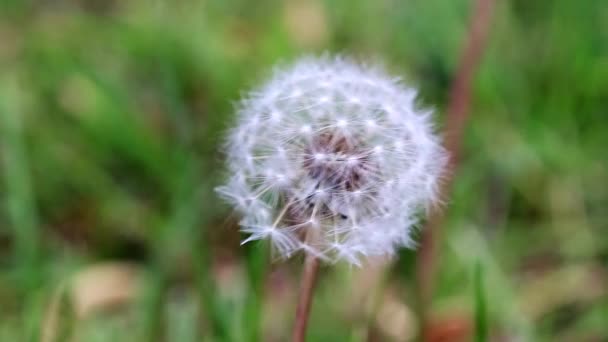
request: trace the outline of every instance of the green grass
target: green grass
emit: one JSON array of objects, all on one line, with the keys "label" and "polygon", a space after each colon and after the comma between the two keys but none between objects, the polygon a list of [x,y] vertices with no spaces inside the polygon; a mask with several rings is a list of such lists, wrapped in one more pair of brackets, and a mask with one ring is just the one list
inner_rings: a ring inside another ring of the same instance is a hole
[{"label": "green grass", "polygon": [[483,342],[488,340],[488,336],[487,305],[485,297],[486,297],[483,277],[484,279],[483,267],[481,262],[476,262],[474,270],[474,293],[475,303],[474,307],[475,313],[475,342]]},{"label": "green grass", "polygon": [[[438,127],[443,127],[447,96],[467,28],[471,1],[413,0],[289,2],[229,0],[195,1],[66,1],[42,2],[10,0],[0,4],[0,341],[38,341],[57,292],[86,270],[105,262],[129,262],[142,272],[136,290],[123,305],[80,317],[72,312],[74,298],[66,298],[56,336],[86,341],[281,341],[288,335],[294,309],[300,259],[277,263],[265,244],[239,247],[238,220],[212,191],[225,177],[221,144],[224,130],[233,123],[233,106],[242,92],[261,82],[274,65],[308,53],[337,52],[367,60],[381,60],[389,70],[420,88],[420,102],[437,110]],[[436,322],[451,322],[480,342],[506,338],[539,341],[601,340],[607,336],[608,240],[605,233],[608,222],[608,158],[608,99],[608,11],[602,0],[573,1],[569,0],[539,1],[497,1],[488,48],[475,78],[470,119],[463,143],[463,158],[455,179],[453,195],[444,208],[447,217],[435,296],[430,310]],[[397,266],[375,276],[340,265],[323,269],[309,334],[312,340],[363,341],[370,330],[386,341],[416,335],[413,252],[403,251]],[[367,278],[380,278],[382,294],[357,297]],[[368,317],[373,306],[379,319]]]}]

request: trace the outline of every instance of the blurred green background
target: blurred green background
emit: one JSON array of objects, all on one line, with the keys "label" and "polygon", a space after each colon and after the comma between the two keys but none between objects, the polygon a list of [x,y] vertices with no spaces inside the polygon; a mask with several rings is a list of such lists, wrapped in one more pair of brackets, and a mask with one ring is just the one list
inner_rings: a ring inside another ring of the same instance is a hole
[{"label": "blurred green background", "polygon": [[[167,1],[58,0],[36,1],[0,0],[0,341],[286,341],[292,321],[301,258],[278,263],[262,242],[240,247],[237,219],[212,191],[225,178],[220,147],[224,130],[232,124],[233,106],[243,92],[261,82],[277,62],[288,62],[304,53],[338,52],[365,60],[382,61],[388,69],[419,88],[421,102],[436,109],[439,128],[443,125],[448,92],[467,32],[473,1],[460,0],[337,0],[249,1],[245,0]],[[486,53],[475,77],[470,116],[452,196],[447,203],[439,273],[432,304],[429,341],[468,341],[486,331],[490,341],[608,341],[608,61],[608,3],[603,0],[497,0]],[[414,341],[420,332],[415,283],[415,251],[403,251],[396,263],[353,269],[343,264],[323,268],[309,332],[310,341]]]}]

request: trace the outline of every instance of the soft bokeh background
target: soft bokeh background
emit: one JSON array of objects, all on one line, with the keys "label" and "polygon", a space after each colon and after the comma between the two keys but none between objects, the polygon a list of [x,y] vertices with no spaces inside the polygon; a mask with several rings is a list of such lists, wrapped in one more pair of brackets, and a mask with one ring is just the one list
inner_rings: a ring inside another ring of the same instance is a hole
[{"label": "soft bokeh background", "polygon": [[[249,1],[245,0],[169,1],[54,0],[40,1],[0,0],[0,341],[286,341],[290,330],[301,259],[275,263],[263,242],[240,247],[235,215],[217,199],[212,189],[224,179],[220,146],[223,131],[232,123],[233,105],[242,92],[258,84],[277,62],[288,62],[302,53],[339,52],[366,60],[382,61],[388,69],[420,88],[421,103],[437,108],[439,127],[444,123],[447,96],[467,31],[472,0],[392,0],[370,1],[338,0]],[[468,341],[486,328],[491,341],[608,341],[608,333],[608,25],[608,5],[605,0],[497,1],[487,50],[474,81],[471,115],[463,143],[463,154],[452,198],[447,202],[440,265],[429,321],[430,341]],[[309,332],[310,341],[412,341],[420,333],[414,274],[416,252],[404,251],[396,263],[352,269],[344,265],[323,268]]]}]

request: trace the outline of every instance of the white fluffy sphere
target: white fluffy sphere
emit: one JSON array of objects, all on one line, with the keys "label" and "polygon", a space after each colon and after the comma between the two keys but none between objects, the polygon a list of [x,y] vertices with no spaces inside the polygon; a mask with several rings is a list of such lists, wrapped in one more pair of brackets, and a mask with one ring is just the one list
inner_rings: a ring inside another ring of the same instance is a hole
[{"label": "white fluffy sphere", "polygon": [[231,202],[243,216],[242,230],[251,235],[244,242],[259,239],[269,239],[281,256],[288,257],[298,250],[305,250],[329,261],[345,260],[357,265],[361,256],[393,254],[398,246],[412,246],[412,231],[416,223],[417,213],[434,202],[439,179],[447,158],[432,128],[430,111],[419,109],[415,103],[416,91],[385,75],[382,71],[339,58],[303,58],[287,69],[275,71],[273,78],[242,101],[238,113],[238,123],[229,135],[227,147],[228,166],[231,176],[227,184],[217,189],[218,193]]}]

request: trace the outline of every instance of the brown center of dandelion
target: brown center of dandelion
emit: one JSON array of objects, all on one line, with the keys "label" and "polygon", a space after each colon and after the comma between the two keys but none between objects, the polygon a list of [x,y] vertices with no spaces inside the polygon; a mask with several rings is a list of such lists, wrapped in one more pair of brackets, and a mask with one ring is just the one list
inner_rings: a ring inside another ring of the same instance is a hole
[{"label": "brown center of dandelion", "polygon": [[370,161],[370,156],[369,152],[360,148],[356,138],[346,137],[342,134],[338,132],[323,132],[312,137],[308,147],[304,150],[303,167],[307,170],[310,177],[318,181],[320,187],[326,188],[332,190],[340,190],[353,191],[360,188],[363,184],[365,179],[365,174],[369,167]]},{"label": "brown center of dandelion", "polygon": [[335,208],[330,208],[333,196],[340,193],[357,191],[364,187],[371,168],[374,163],[369,149],[363,149],[359,139],[334,131],[325,131],[310,138],[304,151],[302,161],[303,168],[316,185],[309,194],[304,194],[303,200],[295,200],[288,196],[286,201],[293,201],[298,204],[291,205],[284,220],[291,225],[300,224],[309,220],[313,217],[319,218],[336,217],[343,219],[348,219],[347,213],[340,212]]}]

